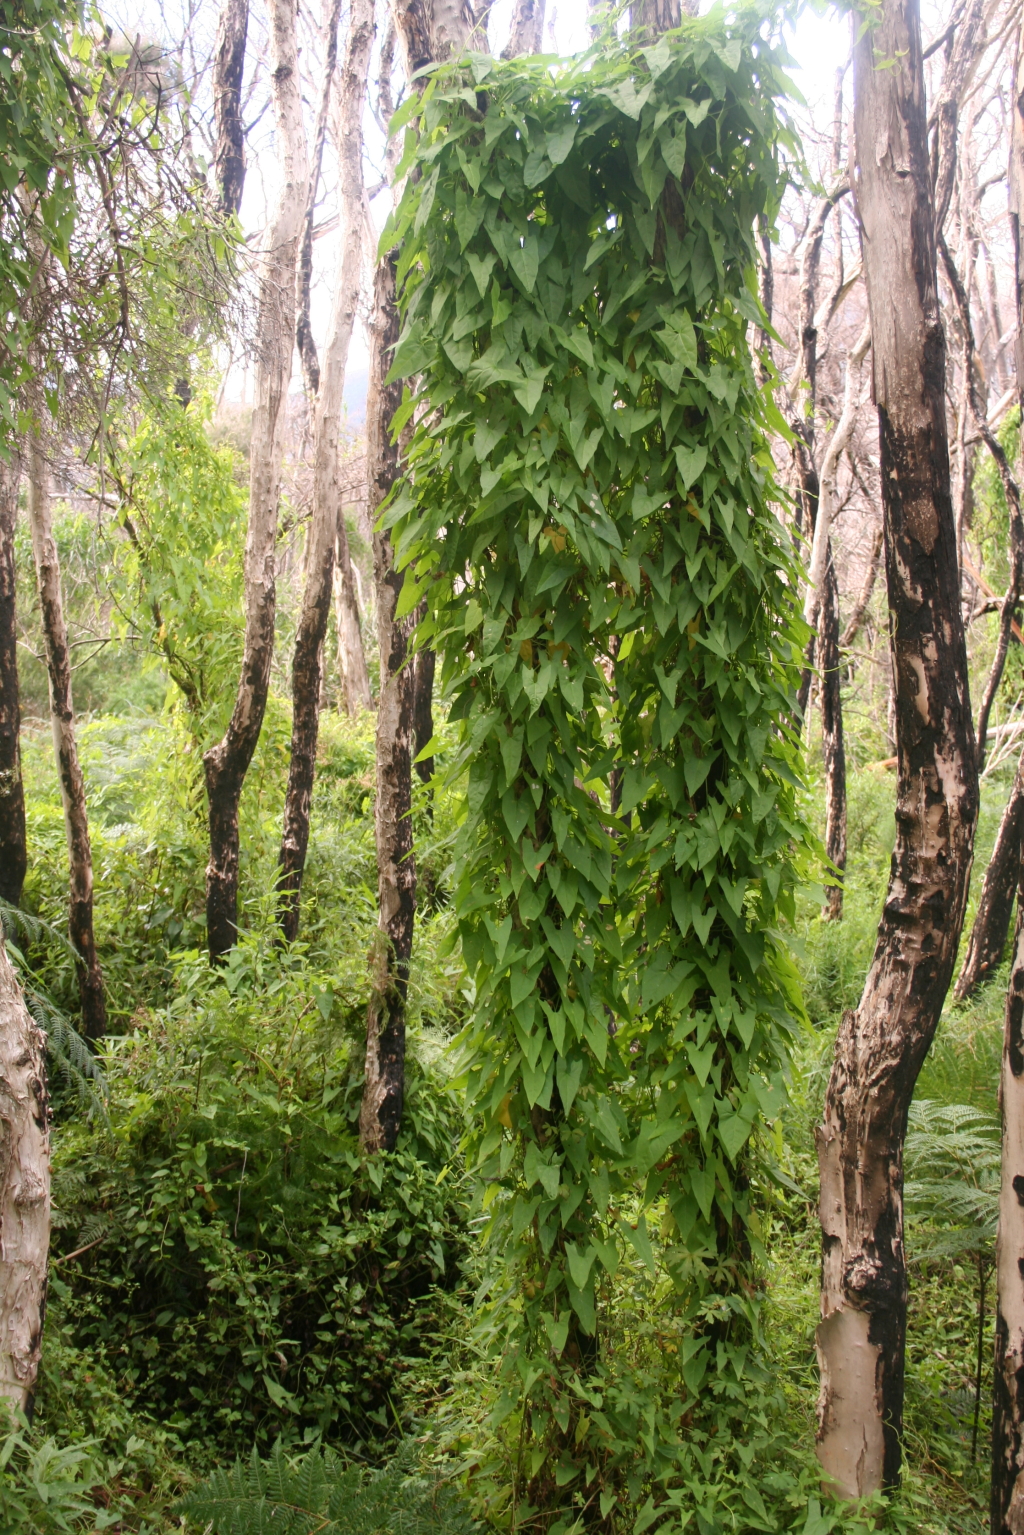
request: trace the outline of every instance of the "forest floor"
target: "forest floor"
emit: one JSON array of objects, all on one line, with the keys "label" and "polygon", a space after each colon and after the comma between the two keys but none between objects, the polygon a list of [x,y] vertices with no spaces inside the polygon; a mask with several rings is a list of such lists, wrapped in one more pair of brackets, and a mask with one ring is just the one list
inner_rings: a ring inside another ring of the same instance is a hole
[{"label": "forest floor", "polygon": [[[411,986],[411,1056],[407,1126],[398,1157],[368,1180],[353,1140],[375,897],[372,815],[373,721],[324,716],[301,941],[288,952],[275,946],[272,895],[288,745],[286,708],[273,702],[243,802],[243,939],[223,973],[211,975],[201,952],[204,830],[199,753],[175,715],[92,717],[81,729],[94,846],[97,926],[115,1033],[103,1057],[103,1082],[83,1078],[67,1045],[53,1067],[55,1251],[35,1421],[9,1438],[3,1529],[179,1530],[173,1502],[199,1475],[279,1440],[298,1451],[323,1437],[357,1458],[379,1460],[408,1433],[431,1434],[434,1452],[460,1467],[476,1513],[500,1515],[497,1461],[480,1447],[492,1372],[469,1320],[474,1284],[474,1192],[456,1155],[461,1118],[446,1045],[460,1023],[462,973],[444,893],[452,805],[421,792],[415,814],[424,905]],[[911,1263],[904,1488],[884,1518],[891,1530],[975,1533],[986,1525],[993,1313],[991,1208],[998,1156],[997,1085],[1005,974],[962,1010],[948,1010],[919,1086],[908,1147],[908,1247]],[[787,1435],[804,1467],[777,1504],[791,1510],[730,1529],[798,1529],[809,1535],[853,1527],[806,1497],[813,1440],[818,1250],[814,1134],[838,1016],[858,1001],[892,851],[892,774],[859,769],[850,778],[850,858],[844,922],[823,924],[818,894],[807,892],[793,941],[810,1015],[794,1055],[790,1103],[771,1136],[778,1182],[765,1198],[764,1333]],[[24,904],[50,928],[26,923],[13,939],[42,1004],[73,1011],[72,969],[59,938],[65,899],[63,829],[48,732],[30,725],[24,738],[31,863]],[[1010,781],[997,774],[985,783],[974,880],[976,894]],[[975,1220],[952,1220],[935,1178],[966,1197]]]}]

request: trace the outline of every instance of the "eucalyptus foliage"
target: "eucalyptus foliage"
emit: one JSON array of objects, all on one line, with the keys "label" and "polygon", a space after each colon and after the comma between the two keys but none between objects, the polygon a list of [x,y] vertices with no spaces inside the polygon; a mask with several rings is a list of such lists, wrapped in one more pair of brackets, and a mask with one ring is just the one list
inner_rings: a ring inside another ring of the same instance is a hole
[{"label": "eucalyptus foliage", "polygon": [[[468,801],[456,857],[455,903],[474,997],[463,1039],[475,1154],[500,1268],[492,1286],[503,1356],[495,1418],[513,1431],[520,1519],[536,1507],[611,1511],[625,1483],[644,1528],[656,1515],[662,1481],[709,1485],[725,1446],[704,1412],[734,1412],[746,1393],[757,1315],[752,1262],[759,1250],[751,1135],[779,1107],[786,1038],[800,1004],[780,928],[812,844],[797,812],[798,745],[789,727],[800,637],[792,554],[778,520],[767,429],[784,429],[754,375],[746,330],[763,319],[756,296],[753,224],[773,221],[785,184],[782,58],[759,11],[696,20],[641,51],[613,41],[566,65],[470,55],[407,104],[406,189],[394,223],[404,323],[393,372],[413,379],[394,429],[413,423],[407,478],[385,515],[406,572],[403,609],[428,599],[419,639],[439,651],[452,720],[461,721]],[[647,1265],[664,1307],[656,1373],[642,1374],[613,1346],[615,1274],[634,1257]]]}]

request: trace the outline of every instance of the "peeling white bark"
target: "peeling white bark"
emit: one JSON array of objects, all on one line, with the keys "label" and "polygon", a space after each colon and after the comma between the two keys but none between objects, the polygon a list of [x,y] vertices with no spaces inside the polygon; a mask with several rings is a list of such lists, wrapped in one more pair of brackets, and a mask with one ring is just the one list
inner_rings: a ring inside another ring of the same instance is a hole
[{"label": "peeling white bark", "polygon": [[809,564],[804,612],[805,621],[813,628],[817,625],[827,561],[830,532],[834,514],[838,469],[852,436],[861,401],[861,375],[863,362],[871,343],[870,322],[866,322],[860,335],[848,355],[843,404],[839,420],[831,436],[822,464],[819,487],[819,497]]},{"label": "peeling white bark", "polygon": [[46,1291],[50,1224],[49,1126],[44,1060],[44,1037],[30,1016],[0,935],[0,1397],[24,1412],[29,1406],[39,1367]]}]

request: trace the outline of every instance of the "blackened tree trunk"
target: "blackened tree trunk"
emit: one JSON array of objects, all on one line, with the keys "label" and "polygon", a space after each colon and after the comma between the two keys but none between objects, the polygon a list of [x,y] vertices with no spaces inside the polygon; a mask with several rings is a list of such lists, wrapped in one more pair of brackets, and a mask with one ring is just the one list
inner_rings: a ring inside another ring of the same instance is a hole
[{"label": "blackened tree trunk", "polygon": [[[997,1298],[990,1525],[992,1535],[1015,1535],[1024,1528],[1024,911],[1024,863],[1022,859],[1013,965],[1007,999],[1001,1079],[1002,1163],[997,1252]],[[1024,404],[1024,14],[1017,29],[1011,108],[1011,133],[1009,179],[1010,222],[1014,245],[1017,334],[1015,347],[1018,394]]]},{"label": "blackened tree trunk", "polygon": [[302,876],[307,851],[319,721],[323,650],[330,610],[341,499],[339,439],[345,372],[361,285],[364,225],[361,123],[374,30],[373,0],[352,0],[347,44],[341,82],[340,143],[340,188],[342,235],[329,335],[316,400],[314,450],[313,508],[309,532],[308,571],[293,658],[293,721],[290,765],[280,857],[280,918],[284,938],[293,942],[298,933]]},{"label": "blackened tree trunk", "polygon": [[[76,728],[72,699],[70,654],[64,617],[59,558],[53,534],[49,470],[39,423],[26,437],[26,461],[29,513],[48,676],[52,732],[63,805],[69,860],[69,935],[77,956],[77,973],[84,1032],[87,1038],[97,1040],[106,1030],[105,993],[95,945],[93,922],[93,871],[84,782],[77,751]],[[40,417],[46,407],[36,406]]]},{"label": "blackened tree trunk", "polygon": [[[411,622],[395,619],[403,578],[395,569],[390,538],[386,532],[374,531],[374,564],[380,675],[377,724],[375,824],[379,901],[377,942],[373,953],[363,1094],[359,1121],[361,1146],[368,1152],[392,1149],[399,1131],[404,1097],[405,1011],[415,912],[416,879],[410,811],[412,746],[415,718],[415,666],[408,665]],[[400,328],[396,305],[396,252],[391,251],[380,260],[375,273],[367,414],[367,461],[368,505],[371,521],[399,475],[399,453],[390,436],[390,423],[401,400],[401,385],[385,383]],[[424,65],[462,54],[474,26],[474,16],[469,0],[396,0],[394,19],[408,78]]]},{"label": "blackened tree trunk", "polygon": [[0,1399],[24,1413],[30,1408],[41,1356],[41,1338],[47,1285],[50,1215],[49,1117],[45,1071],[45,1040],[28,1011],[5,949],[0,929],[0,1234]]},{"label": "blackened tree trunk", "polygon": [[[433,714],[432,707],[436,659],[434,651],[427,646],[418,651],[415,661],[414,706],[414,722],[415,748],[417,757],[427,746],[434,734]],[[421,782],[428,783],[434,775],[435,765],[433,755],[415,763]]]},{"label": "blackened tree trunk", "polygon": [[1024,824],[1024,755],[1022,753],[1009,799],[1003,813],[992,854],[986,871],[981,894],[963,965],[957,980],[954,994],[957,1001],[965,1000],[988,979],[1001,962],[1009,930],[1018,879]]},{"label": "blackened tree trunk", "polygon": [[846,769],[841,692],[841,659],[839,641],[839,591],[830,543],[824,579],[824,588],[818,623],[818,663],[820,676],[822,744],[825,772],[826,802],[826,852],[831,864],[839,871],[840,881],[826,883],[824,915],[827,920],[840,920],[843,912],[843,893],[842,876],[845,872],[847,849],[847,814]]},{"label": "blackened tree trunk", "polygon": [[0,899],[14,905],[19,905],[27,866],[26,822],[20,748],[20,702],[17,657],[15,539],[21,464],[15,455],[7,462],[0,461]]},{"label": "blackened tree trunk", "polygon": [[244,781],[258,742],[266,705],[273,649],[276,602],[275,547],[277,530],[284,407],[291,372],[295,330],[295,279],[297,254],[308,189],[308,170],[296,45],[294,0],[273,0],[270,9],[270,64],[280,160],[280,188],[275,212],[268,230],[260,283],[257,331],[260,347],[257,359],[250,468],[249,522],[245,556],[245,633],[242,665],[234,709],[225,737],[204,756],[210,830],[210,857],[207,869],[207,932],[211,961],[219,962],[236,940],[239,849],[239,803]]},{"label": "blackened tree trunk", "polygon": [[219,19],[214,53],[213,92],[215,126],[214,171],[220,211],[229,216],[237,215],[241,205],[246,167],[244,124],[242,118],[242,91],[248,24],[248,0],[224,0]]},{"label": "blackened tree trunk", "polygon": [[[364,1083],[359,1122],[361,1146],[368,1152],[393,1149],[399,1131],[404,1098],[405,1013],[416,901],[416,879],[411,820],[411,769],[415,697],[415,667],[408,665],[411,624],[395,617],[404,577],[395,568],[389,533],[375,529],[373,540],[380,672],[376,760],[375,828],[377,853],[379,910],[368,1016]],[[372,520],[398,475],[398,449],[388,427],[401,401],[401,385],[383,383],[400,332],[395,297],[396,252],[391,252],[376,268],[371,329],[370,385],[367,403],[367,457],[368,503]]]},{"label": "blackened tree trunk", "polygon": [[896,834],[889,888],[860,1005],[841,1020],[818,1140],[823,1248],[821,1314],[817,1342],[820,1370],[818,1453],[827,1480],[842,1497],[856,1498],[897,1482],[900,1468],[907,1288],[902,1205],[902,1154],[909,1104],[947,992],[966,904],[978,802],[978,782],[961,611],[944,399],[945,352],[939,305],[918,0],[882,0],[876,23],[854,46],[856,192],[872,338],[874,398],[877,406],[898,759]]}]

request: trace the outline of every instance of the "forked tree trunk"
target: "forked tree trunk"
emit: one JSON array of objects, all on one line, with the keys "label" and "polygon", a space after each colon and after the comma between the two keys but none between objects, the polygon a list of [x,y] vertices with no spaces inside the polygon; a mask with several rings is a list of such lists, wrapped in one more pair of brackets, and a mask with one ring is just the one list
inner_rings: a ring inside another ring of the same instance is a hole
[{"label": "forked tree trunk", "polygon": [[17,658],[15,536],[21,464],[15,455],[8,462],[0,461],[0,898],[14,906],[20,903],[27,864],[25,808],[20,749],[20,703]]},{"label": "forked tree trunk", "polygon": [[372,709],[373,703],[364,645],[361,618],[349,547],[343,506],[339,506],[336,542],[335,607],[343,706],[350,717],[356,717],[362,712]]},{"label": "forked tree trunk", "polygon": [[237,936],[239,805],[243,784],[259,738],[266,706],[273,649],[276,605],[275,548],[277,530],[284,407],[291,373],[295,328],[295,278],[297,253],[307,195],[308,172],[296,44],[294,0],[273,0],[270,9],[270,65],[280,161],[280,187],[277,205],[267,235],[260,283],[257,327],[260,349],[257,360],[250,469],[249,523],[245,554],[245,632],[242,664],[234,710],[224,739],[205,754],[204,765],[209,809],[210,857],[207,869],[207,933],[211,961],[218,962],[231,948]]},{"label": "forked tree trunk", "polygon": [[981,894],[964,961],[956,983],[954,995],[957,1001],[964,1001],[989,978],[1002,961],[1011,919],[1018,880],[1024,825],[1024,753],[1019,760],[1014,783],[1002,817],[991,857],[986,870]]},{"label": "forked tree trunk", "polygon": [[26,464],[28,484],[28,506],[48,675],[52,734],[62,797],[69,861],[69,935],[77,956],[77,974],[84,1033],[91,1041],[102,1037],[107,1026],[104,986],[96,952],[93,924],[93,870],[84,783],[78,756],[72,694],[70,656],[63,607],[59,558],[53,535],[49,469],[38,425],[26,438]]},{"label": "forked tree trunk", "polygon": [[[822,745],[825,771],[826,806],[826,855],[841,876],[845,873],[847,849],[847,814],[846,767],[841,692],[841,659],[839,643],[839,596],[837,579],[830,543],[824,578],[824,589],[818,624],[818,663],[820,676]],[[839,883],[826,883],[824,915],[827,920],[841,920],[843,912],[843,886],[841,877]]]},{"label": "forked tree trunk", "polygon": [[29,1014],[0,933],[0,1398],[23,1412],[30,1409],[41,1356],[41,1339],[47,1285],[50,1212],[49,1120],[45,1070],[44,1037]]},{"label": "forked tree trunk", "polygon": [[[411,622],[394,617],[405,578],[395,570],[389,533],[375,529],[373,538],[380,673],[376,751],[375,829],[378,871],[378,932],[373,956],[363,1092],[359,1122],[361,1146],[368,1152],[393,1149],[399,1131],[404,1098],[405,1013],[414,924],[416,884],[411,815],[411,770],[415,693],[415,668],[407,663]],[[396,252],[379,262],[375,276],[367,414],[367,457],[368,503],[372,520],[398,475],[398,448],[391,440],[389,425],[401,401],[401,385],[383,383],[400,332],[395,299]]]},{"label": "forked tree trunk", "polygon": [[883,527],[880,522],[874,534],[861,589],[840,640],[841,649],[845,649],[852,645],[862,626],[873,594],[881,558],[883,542]]},{"label": "forked tree trunk", "polygon": [[237,215],[241,205],[246,167],[244,127],[242,116],[242,91],[248,24],[248,0],[223,0],[216,36],[213,71],[213,95],[215,126],[214,171],[220,211],[226,215]]},{"label": "forked tree trunk", "polygon": [[947,992],[966,904],[978,800],[977,772],[968,687],[945,418],[943,329],[939,309],[918,0],[882,0],[875,26],[865,29],[854,48],[856,191],[872,337],[874,398],[877,405],[898,758],[896,837],[888,892],[861,1003],[840,1024],[818,1143],[823,1249],[821,1315],[817,1338],[820,1372],[818,1452],[826,1480],[842,1497],[858,1498],[899,1480],[907,1290],[902,1203],[902,1155],[909,1103]]},{"label": "forked tree trunk", "polygon": [[[991,1485],[991,1535],[1018,1535],[1024,1528],[1024,894],[1024,863],[1022,859],[1013,965],[1007,1000],[1001,1080],[1002,1160],[997,1255],[997,1301]],[[1024,405],[1024,14],[1017,29],[1011,109],[1009,181],[1010,220],[1014,246],[1017,333],[1015,347],[1018,395]]]},{"label": "forked tree trunk", "polygon": [[309,533],[308,572],[296,638],[293,665],[293,720],[290,765],[280,857],[280,920],[284,937],[291,943],[298,934],[302,877],[307,850],[318,731],[324,642],[330,610],[341,499],[339,437],[346,364],[362,280],[364,226],[361,121],[374,31],[373,0],[352,0],[347,46],[341,82],[340,144],[340,195],[343,228],[330,327],[315,409],[313,509]]}]

